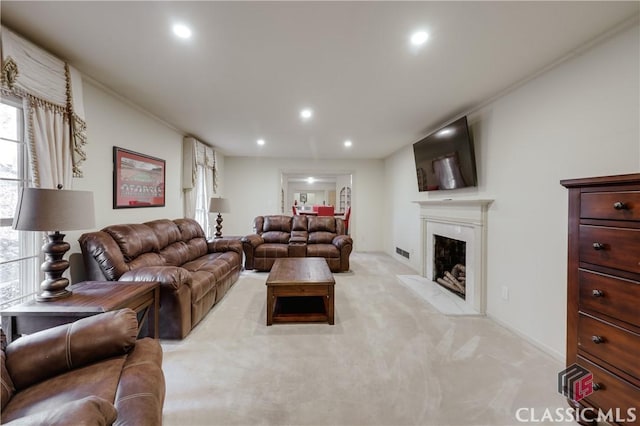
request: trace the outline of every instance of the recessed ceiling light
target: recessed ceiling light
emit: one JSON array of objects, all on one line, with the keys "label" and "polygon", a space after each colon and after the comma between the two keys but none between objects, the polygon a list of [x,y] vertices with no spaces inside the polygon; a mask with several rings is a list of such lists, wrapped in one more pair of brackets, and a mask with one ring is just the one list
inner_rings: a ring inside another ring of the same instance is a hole
[{"label": "recessed ceiling light", "polygon": [[257,144],[261,146],[265,145],[265,140],[263,139],[258,139],[257,142]]},{"label": "recessed ceiling light", "polygon": [[429,34],[425,31],[417,31],[411,35],[410,41],[412,45],[417,46],[419,46],[423,44],[428,40],[429,36]]},{"label": "recessed ceiling light", "polygon": [[173,31],[175,35],[181,38],[186,39],[190,38],[192,34],[192,32],[190,28],[182,24],[175,24],[173,27]]},{"label": "recessed ceiling light", "polygon": [[301,110],[300,115],[302,119],[307,120],[311,118],[313,114],[313,112],[311,109],[307,108]]},{"label": "recessed ceiling light", "polygon": [[352,141],[350,140],[345,140],[344,142],[344,146],[347,147],[351,147],[352,145]]},{"label": "recessed ceiling light", "polygon": [[307,181],[309,184],[313,184],[315,180],[313,177],[309,177],[308,176]]}]

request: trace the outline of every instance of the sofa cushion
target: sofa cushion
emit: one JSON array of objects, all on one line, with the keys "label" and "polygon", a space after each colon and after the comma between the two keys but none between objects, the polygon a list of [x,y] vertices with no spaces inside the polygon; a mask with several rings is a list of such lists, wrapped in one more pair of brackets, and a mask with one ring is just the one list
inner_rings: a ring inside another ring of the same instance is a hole
[{"label": "sofa cushion", "polygon": [[308,240],[308,244],[331,244],[333,240],[337,234],[329,232],[320,231],[316,232],[309,233]]},{"label": "sofa cushion", "polygon": [[160,249],[158,240],[153,230],[146,225],[142,224],[126,224],[122,225],[114,225],[104,228],[103,231],[111,235],[118,245],[126,261],[131,261],[141,254],[151,252],[156,252]]},{"label": "sofa cushion", "polygon": [[155,266],[161,266],[165,265],[165,260],[160,254],[155,252],[145,253],[140,255],[135,258],[130,260],[127,265],[130,270],[144,267]]},{"label": "sofa cushion", "polygon": [[307,230],[299,231],[293,230],[295,231],[292,231],[289,243],[295,243],[293,244],[300,243],[306,243],[308,239],[308,233],[305,231]]},{"label": "sofa cushion", "polygon": [[234,265],[238,265],[236,252],[225,252],[223,253],[211,253],[196,259],[183,265],[183,268],[192,272],[191,296],[192,302],[197,302],[223,280],[234,270]]},{"label": "sofa cushion", "polygon": [[[127,355],[121,355],[69,371],[33,385],[16,393],[2,412],[2,422],[6,422],[34,414],[55,409],[64,404],[91,396],[95,396],[110,402],[114,401],[121,373]],[[48,362],[43,358],[42,363]]]},{"label": "sofa cushion", "polygon": [[308,232],[314,232],[323,231],[327,232],[336,233],[336,219],[333,217],[326,217],[310,217],[308,220]]},{"label": "sofa cushion", "polygon": [[13,395],[15,391],[14,387],[13,382],[6,369],[5,362],[6,356],[4,350],[0,350],[0,363],[1,361],[0,370],[0,409],[4,409],[4,408]]},{"label": "sofa cushion", "polygon": [[263,232],[274,231],[279,231],[289,233],[291,232],[292,217],[288,216],[278,215],[271,216],[264,216]]},{"label": "sofa cushion", "polygon": [[166,247],[175,242],[181,240],[181,232],[177,225],[171,220],[165,219],[161,219],[144,223],[152,229],[157,238],[159,243],[159,247],[161,250]]},{"label": "sofa cushion", "polygon": [[208,252],[208,247],[206,239],[203,237],[196,237],[189,240],[185,240],[188,252],[188,258],[184,261],[191,261],[196,259],[207,254]]},{"label": "sofa cushion", "polygon": [[287,232],[273,231],[263,232],[262,237],[266,243],[273,243],[288,244],[291,234]]},{"label": "sofa cushion", "polygon": [[[128,309],[107,312],[100,315],[83,318],[75,322],[55,327],[21,337],[6,347],[6,368],[13,380],[16,390],[20,391],[35,383],[84,365],[92,363],[103,358],[127,353],[135,344],[138,331],[137,317],[135,311]],[[32,365],[41,365],[36,369]]]},{"label": "sofa cushion", "polygon": [[160,255],[164,260],[165,264],[171,266],[180,266],[186,262],[190,259],[190,253],[188,245],[182,241],[178,241],[172,243],[160,251]]},{"label": "sofa cushion", "polygon": [[340,258],[340,252],[337,247],[332,244],[308,244],[307,247],[307,257],[313,257],[336,258]]},{"label": "sofa cushion", "polygon": [[67,426],[72,422],[74,426],[106,426],[114,423],[118,414],[116,409],[112,403],[96,396],[89,396],[76,401],[71,401],[48,410],[35,413],[25,417],[22,417],[12,422],[7,423],[8,426],[14,425],[27,426],[39,426],[43,425],[52,426]]},{"label": "sofa cushion", "polygon": [[173,220],[180,230],[181,234],[181,240],[186,242],[194,238],[205,238],[204,232],[198,222],[193,219],[188,219],[185,218]]},{"label": "sofa cushion", "polygon": [[288,257],[288,245],[281,244],[264,243],[256,247],[255,252],[255,258],[275,258]]},{"label": "sofa cushion", "polygon": [[292,226],[292,231],[305,231],[306,233],[308,226],[308,219],[306,215],[298,215],[293,217]]}]

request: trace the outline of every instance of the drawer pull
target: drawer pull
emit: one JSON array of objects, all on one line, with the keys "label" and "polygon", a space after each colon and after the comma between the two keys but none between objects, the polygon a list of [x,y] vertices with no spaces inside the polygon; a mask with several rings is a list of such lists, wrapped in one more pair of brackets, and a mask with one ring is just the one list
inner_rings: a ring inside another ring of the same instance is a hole
[{"label": "drawer pull", "polygon": [[597,383],[593,383],[592,388],[592,389],[594,392],[600,390],[604,388],[601,384]]},{"label": "drawer pull", "polygon": [[614,209],[619,210],[623,210],[627,209],[627,205],[623,202],[618,201],[613,204]]},{"label": "drawer pull", "polygon": [[601,243],[597,242],[594,242],[592,245],[594,249],[595,250],[600,251],[598,250],[603,250],[605,249],[605,245]]},{"label": "drawer pull", "polygon": [[600,336],[595,335],[591,337],[592,342],[595,344],[601,344],[605,342],[604,338]]},{"label": "drawer pull", "polygon": [[598,289],[593,289],[592,292],[593,297],[602,297],[604,296],[604,292],[603,291]]}]

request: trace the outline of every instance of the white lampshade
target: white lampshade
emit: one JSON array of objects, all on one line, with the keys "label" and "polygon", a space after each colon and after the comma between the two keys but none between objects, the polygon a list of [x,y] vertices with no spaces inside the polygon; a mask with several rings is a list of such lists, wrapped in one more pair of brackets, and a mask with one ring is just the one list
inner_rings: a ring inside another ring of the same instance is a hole
[{"label": "white lampshade", "polygon": [[93,192],[35,188],[23,188],[17,205],[13,223],[13,229],[32,231],[63,231],[89,229],[95,227],[95,220]]},{"label": "white lampshade", "polygon": [[223,198],[211,198],[210,201],[209,208],[209,212],[226,213],[230,211],[229,201],[227,199]]}]

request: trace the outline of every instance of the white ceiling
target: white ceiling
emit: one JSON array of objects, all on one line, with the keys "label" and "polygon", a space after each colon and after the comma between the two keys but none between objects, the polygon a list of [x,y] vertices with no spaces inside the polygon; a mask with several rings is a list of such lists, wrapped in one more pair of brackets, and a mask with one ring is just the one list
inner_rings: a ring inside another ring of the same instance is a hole
[{"label": "white ceiling", "polygon": [[[639,13],[640,2],[265,2],[150,2],[100,2],[10,1],[0,2],[2,23],[72,63],[84,73],[183,132],[219,147],[226,155],[307,158],[382,158],[522,81]],[[195,35],[188,41],[176,39],[170,29],[174,22],[188,23]],[[415,29],[427,29],[430,40],[420,49],[411,48],[407,40]],[[302,107],[313,108],[315,116],[303,124],[298,115]],[[354,142],[349,150],[342,145],[347,138]],[[266,144],[259,148],[256,139],[265,138]]]}]

